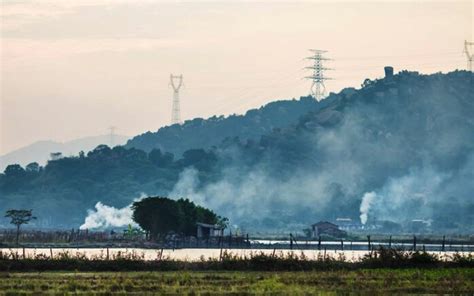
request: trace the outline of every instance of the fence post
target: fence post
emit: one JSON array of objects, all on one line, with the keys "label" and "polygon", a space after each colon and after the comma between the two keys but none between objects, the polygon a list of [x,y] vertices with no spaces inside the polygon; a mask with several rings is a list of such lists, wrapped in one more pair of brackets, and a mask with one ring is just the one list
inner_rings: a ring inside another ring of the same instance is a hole
[{"label": "fence post", "polygon": [[52,248],[50,248],[50,259],[53,259],[53,255]]},{"label": "fence post", "polygon": [[416,237],[414,234],[413,243],[413,250],[416,251],[416,247],[417,241],[416,242]]},{"label": "fence post", "polygon": [[106,257],[108,261],[109,259],[109,249],[107,246],[106,253]]},{"label": "fence post", "polygon": [[290,235],[290,249],[293,250],[293,238],[291,232]]},{"label": "fence post", "polygon": [[368,250],[371,251],[371,239],[370,235],[367,235],[368,243]]},{"label": "fence post", "polygon": [[25,252],[25,247],[23,247],[23,259],[26,259]]},{"label": "fence post", "polygon": [[321,235],[319,235],[318,238],[318,249],[321,250]]},{"label": "fence post", "polygon": [[342,238],[341,241],[341,250],[344,250],[344,244]]},{"label": "fence post", "polygon": [[392,241],[392,237],[390,234],[389,241],[389,249],[391,249]]},{"label": "fence post", "polygon": [[443,234],[442,246],[442,250],[444,253],[445,249],[445,237]]}]

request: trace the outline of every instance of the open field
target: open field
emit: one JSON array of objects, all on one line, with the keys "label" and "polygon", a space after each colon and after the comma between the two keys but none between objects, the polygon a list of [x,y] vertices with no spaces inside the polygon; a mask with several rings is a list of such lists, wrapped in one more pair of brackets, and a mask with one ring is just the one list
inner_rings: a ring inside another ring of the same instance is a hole
[{"label": "open field", "polygon": [[341,292],[346,293],[350,292],[374,294],[389,293],[434,293],[438,294],[455,293],[470,294],[474,293],[474,268],[441,268],[439,269],[363,269],[355,271],[341,270],[337,271],[303,272],[234,272],[230,271],[208,272],[191,272],[187,271],[173,272],[128,272],[124,273],[98,272],[83,273],[69,272],[23,273],[0,273],[0,295],[80,294],[131,294],[140,295],[147,294],[198,295],[221,294],[236,295],[260,293],[278,293],[295,295],[312,293],[331,294]]}]

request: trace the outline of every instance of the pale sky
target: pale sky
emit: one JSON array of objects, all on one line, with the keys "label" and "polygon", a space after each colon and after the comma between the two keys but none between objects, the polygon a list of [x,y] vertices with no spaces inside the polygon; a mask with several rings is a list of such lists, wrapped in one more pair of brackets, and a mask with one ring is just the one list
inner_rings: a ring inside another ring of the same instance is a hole
[{"label": "pale sky", "polygon": [[384,65],[393,65],[396,71],[405,69],[428,73],[466,68],[466,59],[462,52],[464,39],[473,40],[473,1],[440,1],[326,2],[227,1],[213,2],[147,1],[66,1],[1,1],[1,54],[0,155],[39,140],[63,141],[106,133],[109,126],[118,126],[118,133],[132,136],[170,124],[172,91],[168,86],[170,73],[183,74],[185,87],[181,93],[181,119],[241,113],[274,100],[296,98],[309,93],[310,82],[300,79],[309,73],[301,69],[309,64],[303,60],[310,48],[329,50],[327,56],[334,59],[326,65],[335,69],[327,75],[335,79],[326,83],[328,90],[336,92],[345,87],[359,87],[364,79],[382,77]]}]

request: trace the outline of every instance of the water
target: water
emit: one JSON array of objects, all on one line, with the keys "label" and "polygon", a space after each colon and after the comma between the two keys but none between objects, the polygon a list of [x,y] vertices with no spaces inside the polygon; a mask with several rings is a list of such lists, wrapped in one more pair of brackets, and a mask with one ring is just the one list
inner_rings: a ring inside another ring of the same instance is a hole
[{"label": "water", "polygon": [[[222,251],[226,251],[239,256],[247,256],[257,253],[263,253],[269,255],[274,253],[278,255],[287,255],[293,253],[297,255],[303,255],[310,259],[317,259],[318,257],[327,256],[336,259],[343,255],[347,261],[356,261],[368,253],[368,251],[356,250],[347,251],[335,250],[328,251],[320,250],[298,250],[280,249],[276,250],[270,249],[223,249],[213,248],[199,249],[195,248],[189,249],[164,249],[118,248],[45,248],[2,248],[0,251],[7,254],[15,253],[22,257],[24,251],[25,257],[32,258],[39,255],[46,257],[56,257],[66,252],[73,257],[79,257],[83,256],[90,258],[107,259],[107,251],[111,260],[120,254],[125,254],[137,256],[145,260],[155,260],[162,258],[178,260],[197,261],[204,259],[219,259]],[[442,259],[448,260],[456,252],[430,252],[428,253],[437,254]],[[473,252],[465,252],[462,254],[473,254]]]},{"label": "water", "polygon": [[[273,248],[275,247],[280,248],[286,246],[288,249],[290,245],[290,240],[251,240],[252,245],[263,248]],[[464,244],[453,244],[445,243],[445,251],[464,252],[474,252],[474,245]],[[368,242],[364,241],[357,241],[353,242],[349,241],[344,241],[343,244],[344,250],[356,250],[363,251],[368,250]],[[294,249],[318,249],[318,241],[297,241],[294,245]],[[417,250],[423,250],[423,248],[427,251],[434,251],[432,252],[442,251],[443,247],[442,244],[433,243],[425,244],[417,243]],[[334,250],[341,250],[341,241],[321,241],[321,249]],[[412,250],[413,248],[413,243],[407,243],[391,242],[391,248],[397,249]],[[380,247],[389,248],[389,242],[372,241],[371,246],[376,249]]]}]

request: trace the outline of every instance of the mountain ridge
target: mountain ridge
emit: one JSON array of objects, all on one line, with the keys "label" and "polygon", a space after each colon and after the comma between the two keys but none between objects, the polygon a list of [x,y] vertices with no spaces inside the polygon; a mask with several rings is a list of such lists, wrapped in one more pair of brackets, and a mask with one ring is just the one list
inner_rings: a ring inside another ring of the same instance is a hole
[{"label": "mountain ridge", "polygon": [[[20,148],[11,151],[0,156],[0,170],[2,173],[9,164],[20,164],[22,167],[32,162],[36,162],[41,165],[45,165],[50,157],[49,153],[60,152],[65,156],[75,155],[82,151],[87,152],[101,144],[110,143],[110,135],[99,135],[97,136],[84,137],[67,141],[61,142],[50,140],[41,140]],[[130,137],[121,135],[114,135],[114,140],[117,145],[125,144],[123,143]]]}]

